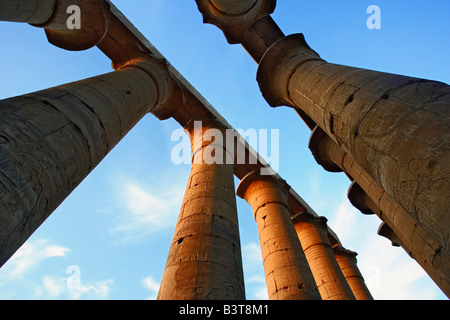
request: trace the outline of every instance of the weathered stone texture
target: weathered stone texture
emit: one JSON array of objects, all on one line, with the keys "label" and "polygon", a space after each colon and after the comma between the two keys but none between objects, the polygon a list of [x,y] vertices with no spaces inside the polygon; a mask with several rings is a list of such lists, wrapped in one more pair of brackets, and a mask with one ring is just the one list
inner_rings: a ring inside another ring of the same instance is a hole
[{"label": "weathered stone texture", "polygon": [[237,194],[252,206],[258,228],[269,299],[278,300],[321,300],[320,295],[292,222],[290,216],[287,200],[288,187],[281,181],[277,181],[271,176],[264,176],[256,172],[252,172],[242,179],[238,187]]},{"label": "weathered stone texture", "polygon": [[245,299],[245,294],[235,194],[233,170],[233,164],[208,164],[204,162],[203,155],[205,148],[212,143],[202,139],[204,133],[211,126],[203,126],[200,130],[194,133],[193,127],[189,128],[194,152],[193,163],[185,194],[170,249],[158,296],[159,300],[186,300],[225,299],[240,300]]},{"label": "weathered stone texture", "polygon": [[305,212],[296,216],[293,221],[298,236],[302,247],[323,300],[355,300],[354,295],[337,262],[333,253],[331,245],[328,239],[326,220],[324,217],[315,217],[311,214]]},{"label": "weathered stone texture", "polygon": [[354,295],[357,300],[373,300],[373,298],[365,283],[364,279],[357,265],[356,253],[352,251],[345,249],[340,246],[333,247],[333,252],[338,263]]},{"label": "weathered stone texture", "polygon": [[0,101],[0,264],[3,265],[7,260],[79,184],[138,121],[157,104],[157,91],[153,81],[149,75],[138,69],[129,68],[123,70],[66,85]]}]

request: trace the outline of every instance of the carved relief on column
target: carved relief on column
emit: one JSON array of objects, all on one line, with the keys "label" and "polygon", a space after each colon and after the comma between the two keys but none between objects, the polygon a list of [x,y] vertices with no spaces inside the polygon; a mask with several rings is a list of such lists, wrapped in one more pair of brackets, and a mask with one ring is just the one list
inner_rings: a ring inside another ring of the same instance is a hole
[{"label": "carved relief on column", "polygon": [[[110,12],[108,2],[101,0],[58,0],[54,13],[51,19],[44,24],[34,26],[45,28],[45,32],[48,40],[51,44],[66,50],[76,51],[89,49],[101,42],[108,30],[110,18]],[[69,7],[75,5],[80,9],[79,16],[80,28],[74,28],[67,23],[71,13],[77,15],[77,11],[68,11]]]},{"label": "carved relief on column", "polygon": [[287,192],[290,188],[285,182],[274,177],[262,175],[258,172],[251,172],[242,179],[237,189],[238,196],[246,200],[252,207],[258,229],[262,253],[269,299],[278,300],[310,300],[321,299],[318,290],[307,261],[302,249],[290,216],[287,199]]},{"label": "carved relief on column", "polygon": [[160,89],[152,76],[142,70],[129,66],[118,71],[41,91],[7,99],[0,100],[0,265],[6,262],[10,257],[42,223],[120,141],[142,117],[155,108],[160,102]]},{"label": "carved relief on column", "polygon": [[354,300],[355,298],[334,256],[331,245],[328,239],[327,232],[327,219],[323,217],[316,217],[306,211],[293,217],[294,226],[316,282],[320,293],[323,300]]},{"label": "carved relief on column", "polygon": [[288,36],[276,42],[265,54],[259,65],[257,77],[262,93],[272,107],[286,105],[301,109],[337,143],[388,194],[400,204],[406,212],[425,228],[441,246],[447,247],[450,236],[450,217],[447,213],[450,203],[450,165],[449,159],[450,143],[449,118],[445,108],[450,102],[450,87],[443,83],[328,63],[322,60],[307,44],[302,34]]},{"label": "carved relief on column", "polygon": [[339,265],[353,293],[357,300],[374,300],[369,290],[366,285],[363,277],[357,265],[357,258],[356,260],[357,253],[346,249],[340,246],[333,247],[334,254]]},{"label": "carved relief on column", "polygon": [[[245,295],[235,194],[233,169],[233,165],[218,161],[213,163],[207,163],[212,153],[224,152],[220,160],[225,160],[226,152],[221,144],[216,144],[205,137],[209,130],[216,130],[222,133],[222,129],[217,127],[217,123],[200,118],[194,118],[186,129],[191,136],[193,155],[193,163],[180,213],[175,230],[159,292],[158,299],[165,300],[245,299]],[[196,119],[201,121],[201,127],[196,126]]]},{"label": "carved relief on column", "polygon": [[245,36],[249,27],[259,18],[269,15],[274,11],[276,4],[276,0],[234,0],[230,1],[218,0],[196,0],[199,11],[203,14],[204,23],[209,23],[215,25],[223,31],[229,43],[239,43],[241,39]]}]

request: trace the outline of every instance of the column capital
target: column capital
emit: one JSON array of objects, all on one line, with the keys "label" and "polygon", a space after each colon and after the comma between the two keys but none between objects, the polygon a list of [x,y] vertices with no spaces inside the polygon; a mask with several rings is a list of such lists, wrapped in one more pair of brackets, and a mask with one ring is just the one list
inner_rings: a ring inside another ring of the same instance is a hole
[{"label": "column capital", "polygon": [[[32,24],[35,26],[45,28],[46,35],[49,42],[54,45],[65,50],[76,51],[85,50],[95,46],[104,38],[108,30],[110,19],[110,10],[108,2],[101,0],[59,0],[56,3],[52,17],[46,22],[42,24]],[[67,24],[69,16],[68,11],[69,7],[74,5],[81,9],[79,18],[82,27],[70,29]]]},{"label": "column capital", "polygon": [[227,128],[217,119],[211,117],[211,115],[206,114],[202,114],[192,118],[184,127],[185,131],[189,134],[193,156],[192,160],[194,164],[204,163],[211,164],[233,164],[234,149],[227,150],[229,147],[233,148],[234,146],[228,146],[226,142]]},{"label": "column capital", "polygon": [[345,257],[349,259],[356,259],[358,253],[351,250],[347,249],[340,245],[339,245],[332,248],[335,255],[338,256]]},{"label": "column capital", "polygon": [[[258,202],[257,206],[259,207],[265,204],[273,202],[278,202],[283,204],[288,208],[288,192],[291,188],[286,181],[282,179],[277,176],[271,175],[264,175],[259,171],[253,171],[245,175],[242,179],[238,185],[236,193],[239,197],[244,199],[248,201],[251,197],[249,195],[255,193],[254,187],[261,191],[260,192],[264,192],[264,201],[266,203],[260,203],[261,199],[258,199],[261,197],[256,197],[256,202]],[[269,188],[274,192],[265,192],[263,190]]]},{"label": "column capital", "polygon": [[327,225],[328,219],[325,217],[321,216],[317,216],[313,214],[308,211],[303,211],[292,216],[292,221],[294,225],[298,223],[309,223],[328,231],[328,229]]},{"label": "column capital", "polygon": [[347,193],[348,198],[354,207],[361,211],[364,215],[374,215],[376,210],[379,216],[381,216],[380,210],[374,202],[370,199],[366,193],[356,181],[353,181],[350,186],[348,190],[348,195]]},{"label": "column capital", "polygon": [[33,24],[43,24],[47,22],[52,16],[54,12],[57,0],[4,0],[0,2],[0,21],[4,21],[19,22]]},{"label": "column capital", "polygon": [[338,144],[318,126],[316,125],[312,132],[310,137],[308,146],[318,164],[322,166],[326,170],[330,172],[343,172],[342,166],[343,160],[345,156],[345,152],[340,148]]},{"label": "column capital", "polygon": [[257,73],[257,79],[262,93],[267,102],[273,107],[284,106],[296,107],[294,103],[290,101],[288,90],[289,81],[293,73],[299,65],[307,61],[314,60],[322,60],[318,54],[313,50],[308,45],[303,34],[293,34],[280,39],[271,46],[264,55],[259,65]]},{"label": "column capital", "polygon": [[222,30],[227,40],[231,44],[240,43],[244,35],[248,32],[248,28],[257,20],[274,12],[276,5],[276,0],[200,0],[196,0],[197,6],[203,17],[203,22],[206,23],[215,25]]},{"label": "column capital", "polygon": [[[400,247],[401,245],[401,241],[391,228],[392,227],[388,226],[385,222],[382,222],[379,227],[377,231],[377,234],[386,238],[391,241],[393,247]],[[409,253],[405,246],[402,245],[410,255],[412,255],[410,251]]]}]

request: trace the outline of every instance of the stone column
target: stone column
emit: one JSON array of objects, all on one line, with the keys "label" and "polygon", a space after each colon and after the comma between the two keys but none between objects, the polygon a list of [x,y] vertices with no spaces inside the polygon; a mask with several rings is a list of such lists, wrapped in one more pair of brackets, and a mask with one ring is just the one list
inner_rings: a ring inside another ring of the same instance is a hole
[{"label": "stone column", "polygon": [[233,165],[221,162],[226,156],[226,151],[218,138],[211,143],[211,131],[215,137],[223,134],[223,130],[218,128],[215,123],[202,119],[202,122],[192,121],[188,124],[187,129],[191,136],[193,155],[193,163],[183,202],[170,249],[159,292],[158,299],[165,300],[245,299],[244,285],[234,184]]},{"label": "stone column", "polygon": [[84,179],[141,118],[161,102],[157,98],[163,96],[154,80],[147,72],[137,68],[126,67],[122,70],[61,86],[0,101],[0,265],[4,264],[40,225]]},{"label": "stone column", "polygon": [[357,300],[374,300],[369,290],[366,285],[363,277],[357,265],[357,258],[356,260],[357,253],[346,249],[340,246],[333,247],[334,254],[339,265],[345,277]]},{"label": "stone column", "polygon": [[316,127],[313,131],[309,143],[309,147],[318,163],[328,171],[335,172],[344,171],[353,181],[349,189],[349,198],[353,205],[366,214],[375,214],[386,223],[398,239],[397,241],[419,264],[446,294],[450,295],[450,280],[448,270],[448,266],[450,262],[450,252],[447,248],[439,244],[423,226],[409,214],[388,194],[353,160],[351,156],[347,153],[320,128]]},{"label": "stone column", "polygon": [[355,297],[337,262],[327,235],[327,219],[323,217],[316,217],[306,211],[293,217],[293,222],[301,244],[322,298],[324,300],[354,300]]},{"label": "stone column", "polygon": [[[110,14],[109,7],[106,1],[100,0],[1,0],[0,3],[0,21],[22,22],[30,24],[36,27],[44,28],[48,41],[52,44],[66,50],[75,50],[73,51],[85,50],[98,44],[107,33],[110,19]],[[73,27],[72,16],[77,18],[80,25]],[[80,11],[72,11],[75,8]]]},{"label": "stone column", "polygon": [[273,44],[265,54],[259,65],[257,77],[262,93],[271,106],[288,105],[302,110],[352,157],[369,176],[375,181],[434,237],[442,245],[447,244],[450,238],[450,217],[447,213],[450,203],[450,160],[450,140],[449,121],[450,87],[443,83],[338,65],[325,62],[309,47],[301,34],[284,37]]},{"label": "stone column", "polygon": [[290,216],[287,198],[288,185],[283,181],[277,179],[273,176],[262,175],[258,172],[251,172],[242,179],[237,189],[238,196],[246,200],[252,207],[258,228],[269,299],[274,300],[320,300],[320,295],[292,222]]}]

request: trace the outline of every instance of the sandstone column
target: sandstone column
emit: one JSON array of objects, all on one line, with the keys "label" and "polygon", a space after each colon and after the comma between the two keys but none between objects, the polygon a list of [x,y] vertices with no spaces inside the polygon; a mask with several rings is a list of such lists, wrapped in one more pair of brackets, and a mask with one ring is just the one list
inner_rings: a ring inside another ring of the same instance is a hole
[{"label": "sandstone column", "polygon": [[50,19],[54,12],[57,0],[2,0],[0,3],[0,21],[22,22],[36,24],[44,24]]},{"label": "sandstone column", "polygon": [[0,265],[4,264],[11,256],[96,166],[143,116],[159,104],[159,98],[162,94],[151,76],[140,69],[126,66],[122,70],[61,86],[0,101]]},{"label": "sandstone column", "polygon": [[356,253],[339,246],[333,248],[333,252],[340,267],[357,300],[373,300],[373,298],[365,283],[364,279],[357,265]]},{"label": "sandstone column", "polygon": [[[214,122],[202,119],[202,122],[192,121],[188,124],[187,129],[191,136],[193,155],[193,163],[185,195],[173,238],[161,284],[158,299],[163,300],[245,299],[242,264],[234,185],[233,164],[227,164],[221,161],[227,156],[223,145],[216,140],[212,141],[210,134],[212,129],[217,134],[224,134],[216,126]],[[211,157],[215,157],[216,161],[211,161]],[[217,155],[223,152],[223,157]]]},{"label": "sandstone column", "polygon": [[308,263],[304,254],[290,216],[287,199],[288,185],[283,181],[279,181],[273,176],[262,175],[258,172],[251,172],[242,179],[237,189],[238,196],[246,200],[252,207],[258,228],[269,299],[274,300],[319,300],[320,296]]},{"label": "sandstone column", "polygon": [[450,136],[449,123],[450,87],[443,83],[338,65],[325,62],[306,44],[303,35],[298,34],[285,37],[273,44],[260,62],[257,78],[264,96],[271,106],[288,105],[302,110],[352,157],[361,167],[372,178],[443,246],[447,246],[450,238],[450,217],[447,213],[450,203],[449,173],[450,169]]},{"label": "sandstone column", "polygon": [[448,271],[450,263],[450,251],[441,245],[412,217],[363,170],[347,153],[320,128],[316,127],[313,131],[309,143],[309,147],[318,163],[324,167],[327,171],[336,172],[344,171],[353,181],[349,189],[348,197],[352,204],[362,212],[366,214],[375,214],[388,225],[390,230],[396,235],[397,241],[419,264],[446,294],[450,295],[450,279]]},{"label": "sandstone column", "polygon": [[316,217],[306,211],[296,215],[292,219],[302,247],[323,300],[354,300],[355,297],[340,268],[337,262],[327,235],[327,219],[323,217]]},{"label": "sandstone column", "polygon": [[222,10],[210,5],[210,0],[196,0],[198,7],[204,18],[204,22],[214,24],[222,30],[229,43],[241,43],[259,65],[257,79],[264,97],[272,107],[291,106],[302,118],[311,130],[317,125],[347,154],[351,157],[366,174],[427,233],[429,237],[443,249],[448,251],[450,217],[447,213],[450,203],[449,171],[450,143],[449,119],[450,87],[443,83],[328,63],[310,48],[301,34],[295,34],[286,37],[270,16],[276,5],[276,0],[257,0],[251,8],[238,8],[232,1],[222,4]]}]

